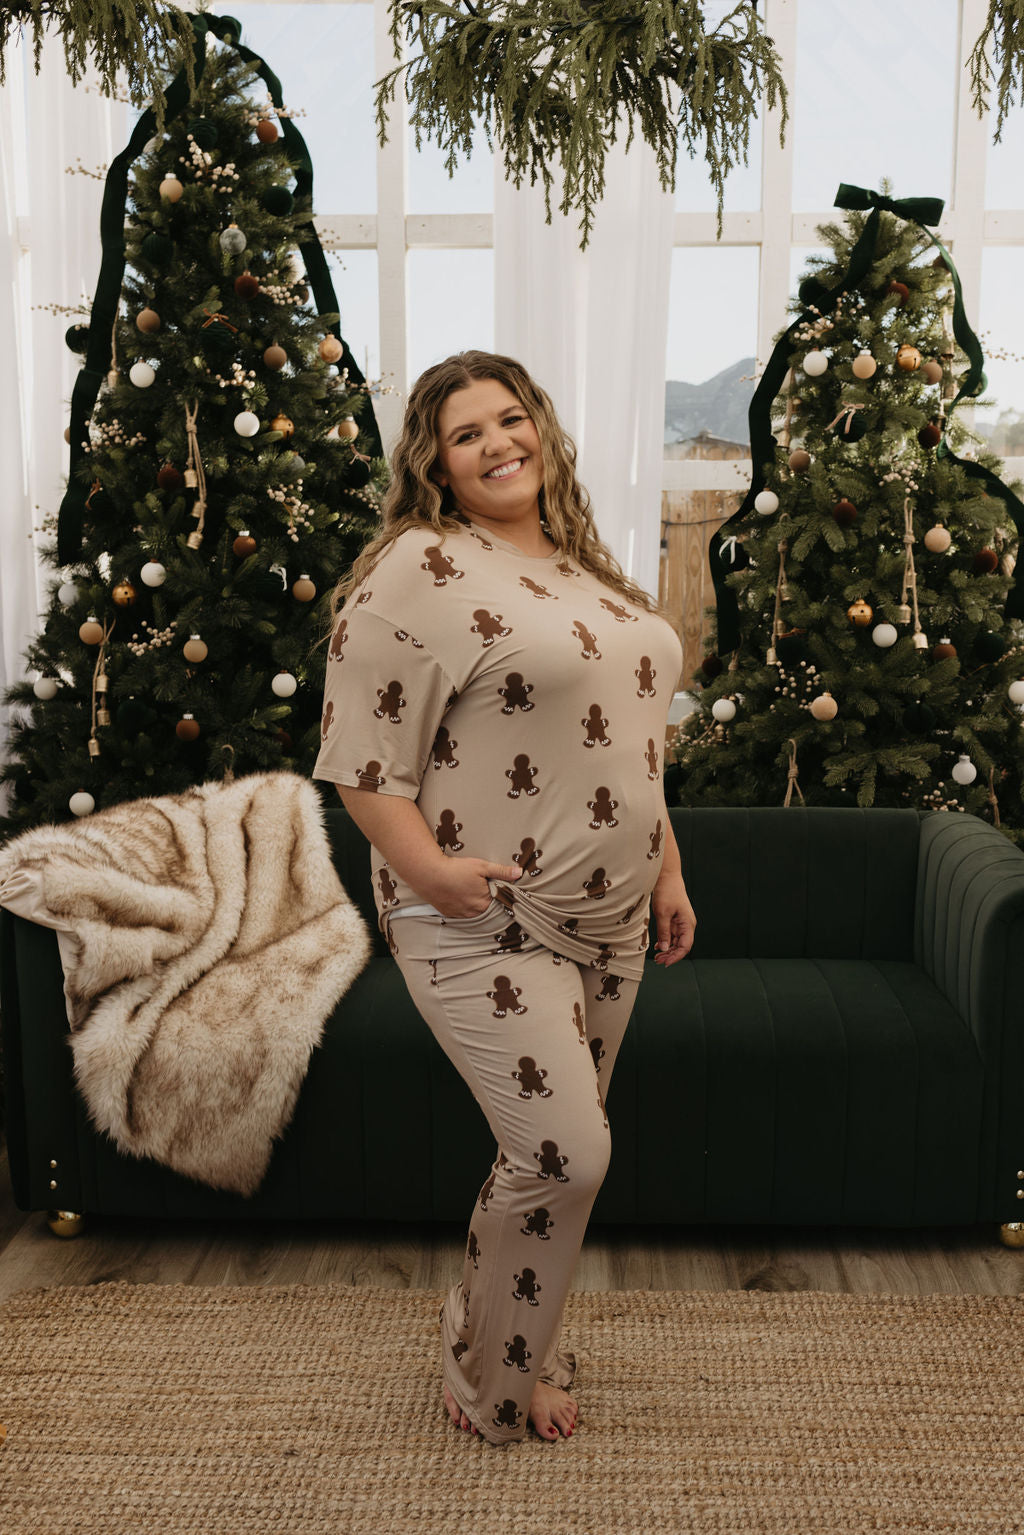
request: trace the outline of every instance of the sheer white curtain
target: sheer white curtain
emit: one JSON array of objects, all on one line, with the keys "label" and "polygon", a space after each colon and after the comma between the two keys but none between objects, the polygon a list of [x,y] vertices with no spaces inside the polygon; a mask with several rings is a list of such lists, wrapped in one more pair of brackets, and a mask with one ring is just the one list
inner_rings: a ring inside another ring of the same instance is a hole
[{"label": "sheer white curtain", "polygon": [[496,350],[518,358],[549,394],[579,450],[578,476],[590,493],[597,528],[628,574],[656,596],[658,588],[666,342],[673,229],[673,197],[660,188],[653,152],[639,139],[626,154],[621,141],[610,152],[606,167],[607,192],[596,214],[594,231],[586,252],[580,253],[577,219],[553,212],[551,226],[546,225],[541,187],[515,189],[503,179],[498,157],[494,222]]},{"label": "sheer white curtain", "polygon": [[[63,439],[72,389],[81,359],[66,348],[63,335],[73,319],[46,307],[90,302],[100,262],[99,219],[104,181],[85,174],[68,175],[65,170],[80,163],[88,172],[103,169],[126,142],[130,109],[68,80],[61,47],[47,44],[38,76],[23,46],[9,57],[8,83],[0,92],[0,374],[4,407],[0,413],[0,455],[5,487],[0,499],[0,678],[4,687],[25,676],[23,650],[38,628],[50,574],[38,561],[37,548],[51,539],[38,531],[43,520],[55,514],[63,494],[69,453]],[[0,753],[6,738],[7,710],[0,711]]]}]

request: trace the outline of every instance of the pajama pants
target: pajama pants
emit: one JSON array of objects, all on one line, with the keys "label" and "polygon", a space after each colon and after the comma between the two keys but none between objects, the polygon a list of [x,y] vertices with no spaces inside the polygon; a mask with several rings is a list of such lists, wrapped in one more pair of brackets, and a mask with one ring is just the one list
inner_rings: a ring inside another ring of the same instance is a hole
[{"label": "pajama pants", "polygon": [[454,1285],[441,1310],[443,1374],[448,1388],[479,1433],[495,1444],[524,1438],[533,1386],[540,1380],[568,1389],[575,1375],[575,1359],[559,1350],[563,1309],[590,1212],[608,1167],[610,1137],[603,1099],[639,984],[560,956],[519,931],[507,948],[508,912],[497,900],[485,912],[471,919],[444,919],[436,915],[405,916],[388,924],[391,947],[417,1009],[479,1102],[497,1142],[498,1156],[474,1206],[462,1278]]}]

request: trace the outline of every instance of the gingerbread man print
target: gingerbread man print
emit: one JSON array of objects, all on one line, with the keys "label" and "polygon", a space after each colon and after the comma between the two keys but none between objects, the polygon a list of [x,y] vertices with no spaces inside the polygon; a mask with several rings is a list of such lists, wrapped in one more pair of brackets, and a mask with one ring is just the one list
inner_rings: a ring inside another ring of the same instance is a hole
[{"label": "gingerbread man print", "polygon": [[356,773],[359,781],[357,787],[361,790],[365,790],[369,792],[376,792],[388,780],[380,774],[381,762],[371,759],[364,768],[357,769]]},{"label": "gingerbread man print", "polygon": [[497,690],[498,694],[505,699],[501,713],[511,716],[518,707],[523,713],[534,709],[534,703],[528,699],[534,689],[533,684],[525,683],[521,673],[513,672],[506,675],[504,687]]},{"label": "gingerbread man print", "polygon": [[378,719],[382,719],[386,716],[391,723],[401,723],[399,711],[407,702],[402,695],[402,685],[400,681],[391,681],[386,689],[377,689],[377,695],[380,702],[373,712]]},{"label": "gingerbread man print", "polygon": [[655,743],[653,738],[649,738],[645,755],[648,765],[648,778],[653,781],[657,779],[658,775],[658,763],[659,755],[655,747]]},{"label": "gingerbread man print", "polygon": [[498,1428],[508,1428],[514,1430],[518,1428],[522,1413],[517,1407],[514,1399],[506,1399],[501,1403],[495,1403],[495,1415],[492,1419],[493,1425]]},{"label": "gingerbread man print", "polygon": [[516,1333],[511,1341],[506,1340],[506,1356],[503,1362],[506,1366],[515,1367],[522,1373],[529,1373],[529,1365],[527,1361],[533,1357],[532,1353],[527,1347],[525,1337]]},{"label": "gingerbread man print", "polygon": [[529,1305],[535,1307],[540,1305],[536,1297],[543,1288],[537,1281],[536,1273],[529,1267],[523,1269],[522,1274],[514,1274],[515,1289],[512,1293],[517,1300],[526,1300]]},{"label": "gingerbread man print", "polygon": [[593,829],[599,829],[603,824],[613,828],[619,824],[614,812],[619,802],[611,798],[609,789],[605,787],[598,787],[595,792],[595,799],[588,802],[588,807],[592,813],[592,818],[588,824]]},{"label": "gingerbread man print", "polygon": [[601,943],[598,955],[591,962],[591,967],[603,971],[607,970],[608,962],[616,956],[616,950],[606,943]]},{"label": "gingerbread man print", "polygon": [[525,1055],[518,1061],[518,1070],[511,1071],[511,1076],[520,1083],[519,1097],[526,1100],[531,1100],[534,1093],[540,1098],[547,1098],[553,1095],[553,1090],[543,1085],[548,1073],[545,1069],[538,1068],[534,1059]]},{"label": "gingerbread man print", "polygon": [[467,1250],[467,1260],[472,1261],[474,1268],[479,1269],[478,1259],[480,1255],[480,1250],[477,1238],[475,1232],[471,1229],[469,1235]]},{"label": "gingerbread man print", "polygon": [[321,732],[322,742],[326,740],[334,719],[334,706],[333,701],[328,700],[323,711]]},{"label": "gingerbread man print", "polygon": [[552,600],[558,600],[557,596],[549,592],[545,587],[534,582],[531,578],[524,576],[520,576],[520,583],[536,597],[541,600],[548,598]]},{"label": "gingerbread man print", "polygon": [[606,733],[608,720],[602,716],[601,706],[597,703],[589,705],[588,716],[582,719],[581,723],[587,732],[583,745],[587,748],[592,748],[596,745],[607,746],[611,744],[611,740]]},{"label": "gingerbread man print", "polygon": [[616,621],[622,623],[638,621],[637,615],[630,614],[625,608],[606,598],[600,598],[600,604],[615,617]]},{"label": "gingerbread man print", "polygon": [[663,831],[660,817],[656,823],[655,831],[649,834],[649,838],[651,846],[646,856],[649,861],[660,856]]},{"label": "gingerbread man print", "polygon": [[579,578],[580,572],[576,570],[563,558],[555,567],[558,573],[564,577],[572,577]]},{"label": "gingerbread man print", "polygon": [[465,1340],[460,1339],[451,1345],[452,1351],[455,1361],[461,1365],[462,1358],[468,1350],[469,1346]]},{"label": "gingerbread man print", "polygon": [[504,975],[495,975],[494,980],[494,989],[486,993],[487,997],[494,1002],[495,1006],[492,1015],[497,1018],[504,1018],[509,1011],[518,1017],[528,1011],[528,1006],[519,1000],[522,994],[522,988],[512,985],[509,977]]},{"label": "gingerbread man print", "polygon": [[582,1012],[579,1003],[573,1003],[573,1020],[577,1029],[580,1042],[585,1045],[587,1042],[585,1020]]},{"label": "gingerbread man print", "polygon": [[531,877],[541,874],[542,870],[539,861],[544,850],[537,848],[534,838],[524,838],[521,842],[519,852],[512,855],[514,863],[520,866],[525,874]]},{"label": "gingerbread man print", "polygon": [[396,640],[397,639],[401,642],[411,639],[412,646],[415,648],[423,648],[422,642],[418,641],[415,637],[411,637],[407,631],[399,629],[394,631]]},{"label": "gingerbread man print", "polygon": [[463,827],[463,823],[456,821],[454,811],[445,808],[441,813],[439,822],[435,829],[435,837],[440,848],[444,851],[457,852],[463,848],[464,843],[458,839],[458,834]]},{"label": "gingerbread man print", "polygon": [[470,628],[472,633],[480,634],[484,648],[490,647],[498,637],[505,637],[512,633],[512,627],[504,625],[501,614],[491,615],[485,608],[479,608],[473,611],[473,616],[476,621]]},{"label": "gingerbread man print", "polygon": [[328,658],[331,662],[344,660],[343,647],[349,637],[347,633],[347,620],[343,617],[339,621],[333,633]]},{"label": "gingerbread man print", "polygon": [[648,656],[642,656],[639,668],[633,670],[638,680],[637,697],[656,697],[656,690],[654,686],[654,679],[657,673]]},{"label": "gingerbread man print", "polygon": [[496,1177],[496,1171],[493,1171],[485,1183],[480,1194],[480,1207],[482,1212],[486,1213],[488,1202],[492,1196]]},{"label": "gingerbread man print", "polygon": [[512,953],[521,951],[527,935],[515,920],[497,935],[498,948],[493,952],[500,953]]},{"label": "gingerbread man print", "polygon": [[594,1062],[595,1071],[600,1071],[600,1060],[604,1058],[605,1052],[602,1039],[600,1037],[596,1037],[590,1041],[590,1052]]},{"label": "gingerbread man print", "polygon": [[601,653],[598,648],[596,638],[581,620],[575,620],[573,626],[573,632],[580,641],[582,649],[582,655],[584,659],[601,659]]},{"label": "gingerbread man print", "polygon": [[448,579],[456,580],[464,577],[464,572],[455,568],[450,558],[443,554],[439,546],[426,546],[423,551],[427,558],[420,568],[425,571],[432,573],[434,586],[445,586]]},{"label": "gingerbread man print", "polygon": [[606,871],[602,866],[594,869],[591,878],[583,883],[588,899],[603,899],[608,891],[612,886],[612,881],[606,877]]},{"label": "gingerbread man print", "polygon": [[377,875],[379,888],[382,899],[382,904],[385,910],[400,904],[397,894],[397,888],[390,875],[386,865],[380,868]]},{"label": "gingerbread man print", "polygon": [[537,1176],[546,1180],[552,1176],[559,1182],[569,1182],[569,1178],[563,1170],[569,1159],[567,1156],[560,1154],[557,1143],[551,1140],[543,1140],[541,1144],[540,1150],[534,1153],[534,1158],[539,1161],[540,1167]]},{"label": "gingerbread man print", "polygon": [[519,754],[514,758],[513,767],[505,772],[506,778],[510,780],[511,786],[506,796],[517,800],[524,791],[527,796],[537,795],[540,787],[533,782],[538,770],[530,765],[530,760],[528,754]]},{"label": "gingerbread man print", "polygon": [[621,978],[610,974],[603,977],[601,990],[595,999],[596,1003],[606,1000],[619,1001],[620,995],[617,989]]},{"label": "gingerbread man print", "polygon": [[447,727],[442,725],[438,727],[432,747],[433,765],[435,770],[439,770],[443,765],[452,768],[458,767],[458,759],[453,756],[454,749],[458,746],[458,742],[450,737]]},{"label": "gingerbread man print", "polygon": [[550,1240],[549,1232],[555,1223],[549,1218],[549,1213],[547,1209],[539,1206],[536,1211],[528,1213],[525,1218],[525,1225],[520,1229],[522,1234],[535,1235],[541,1240]]}]

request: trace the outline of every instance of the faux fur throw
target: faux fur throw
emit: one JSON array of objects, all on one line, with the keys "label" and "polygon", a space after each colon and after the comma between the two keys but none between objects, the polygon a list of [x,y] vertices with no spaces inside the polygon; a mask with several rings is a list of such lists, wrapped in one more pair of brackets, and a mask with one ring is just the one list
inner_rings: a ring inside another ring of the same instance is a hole
[{"label": "faux fur throw", "polygon": [[347,896],[332,863],[317,792],[311,783],[291,773],[273,772],[119,805],[72,824],[46,826],[21,834],[0,851],[0,902],[5,879],[36,875],[48,925],[69,929],[74,938],[66,975],[75,1076],[92,1119],[125,1152],[154,1159],[193,1179],[247,1196],[256,1190],[265,1172],[274,1143],[291,1117],[300,1086],[327,1016],[367,961],[372,946],[366,924]]}]

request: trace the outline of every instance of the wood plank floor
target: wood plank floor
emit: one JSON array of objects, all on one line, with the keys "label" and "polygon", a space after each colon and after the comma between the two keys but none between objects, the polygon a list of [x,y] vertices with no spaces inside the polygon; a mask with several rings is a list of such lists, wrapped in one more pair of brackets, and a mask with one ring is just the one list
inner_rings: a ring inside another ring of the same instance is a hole
[{"label": "wood plank floor", "polygon": [[[25,1289],[118,1280],[137,1283],[212,1285],[334,1284],[443,1290],[457,1277],[464,1249],[465,1228],[451,1225],[319,1222],[251,1222],[218,1227],[206,1222],[95,1218],[81,1237],[69,1241],[53,1237],[40,1214],[25,1214],[14,1207],[5,1155],[0,1160],[0,1301]],[[1002,1247],[995,1226],[941,1229],[718,1227],[594,1227],[587,1237],[573,1283],[578,1290],[722,1290],[729,1289],[817,1290],[846,1292],[1024,1294],[1024,1251]]]}]

